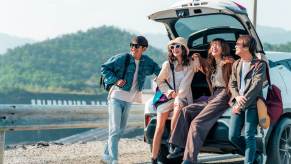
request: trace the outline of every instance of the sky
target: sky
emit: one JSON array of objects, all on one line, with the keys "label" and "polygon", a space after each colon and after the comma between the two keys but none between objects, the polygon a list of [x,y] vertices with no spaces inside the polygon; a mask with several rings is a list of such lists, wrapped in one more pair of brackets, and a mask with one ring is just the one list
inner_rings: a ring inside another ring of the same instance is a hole
[{"label": "sky", "polygon": [[[178,1],[174,0],[92,0],[0,0],[0,33],[4,33],[15,36],[29,38],[36,40],[42,40],[59,36],[63,34],[72,33],[80,30],[84,31],[91,28],[106,25],[113,25],[117,27],[138,33],[166,33],[164,28],[160,23],[154,22],[147,19],[148,15],[158,10],[167,8],[172,4]],[[291,31],[291,20],[286,20],[291,14],[291,10],[287,7],[291,6],[291,0],[258,0],[258,12],[257,21],[259,25],[278,27]],[[234,0],[246,6],[250,17],[252,17],[252,5],[253,0]]]}]

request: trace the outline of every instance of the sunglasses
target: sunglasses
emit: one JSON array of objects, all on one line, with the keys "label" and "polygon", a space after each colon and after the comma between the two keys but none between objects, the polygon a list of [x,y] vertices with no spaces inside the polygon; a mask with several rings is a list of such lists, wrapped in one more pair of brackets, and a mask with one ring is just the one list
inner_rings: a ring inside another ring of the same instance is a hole
[{"label": "sunglasses", "polygon": [[130,47],[132,48],[136,48],[137,49],[141,47],[141,45],[137,44],[130,43]]},{"label": "sunglasses", "polygon": [[173,44],[175,45],[170,45],[170,49],[173,50],[174,48],[179,49],[177,48],[181,48],[181,45],[179,44]]}]

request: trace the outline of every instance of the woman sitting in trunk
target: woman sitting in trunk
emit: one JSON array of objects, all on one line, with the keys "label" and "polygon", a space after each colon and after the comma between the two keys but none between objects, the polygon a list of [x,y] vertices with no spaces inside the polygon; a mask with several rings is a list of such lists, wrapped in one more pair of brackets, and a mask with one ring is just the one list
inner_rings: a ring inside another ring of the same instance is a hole
[{"label": "woman sitting in trunk", "polygon": [[194,72],[199,66],[197,62],[192,61],[191,56],[188,56],[189,52],[186,41],[183,37],[179,37],[169,42],[168,47],[168,61],[164,62],[161,71],[156,80],[158,86],[162,93],[164,93],[168,98],[172,98],[172,101],[167,102],[166,104],[162,104],[163,108],[157,107],[157,121],[156,128],[153,140],[152,155],[152,163],[157,163],[157,159],[160,147],[161,140],[164,130],[165,124],[171,110],[173,110],[173,114],[171,126],[171,130],[175,123],[178,115],[181,109],[185,106],[193,102],[191,90],[191,82],[194,76]]}]

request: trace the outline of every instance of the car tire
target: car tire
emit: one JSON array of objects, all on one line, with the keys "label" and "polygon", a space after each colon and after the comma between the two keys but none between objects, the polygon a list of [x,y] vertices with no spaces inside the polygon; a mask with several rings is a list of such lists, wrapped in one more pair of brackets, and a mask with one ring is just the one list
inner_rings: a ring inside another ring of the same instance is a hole
[{"label": "car tire", "polygon": [[275,164],[273,163],[279,164],[283,164],[290,163],[291,161],[291,119],[289,118],[283,118],[276,126],[273,131],[271,136],[270,141],[268,145],[267,152],[267,163],[270,164]]}]

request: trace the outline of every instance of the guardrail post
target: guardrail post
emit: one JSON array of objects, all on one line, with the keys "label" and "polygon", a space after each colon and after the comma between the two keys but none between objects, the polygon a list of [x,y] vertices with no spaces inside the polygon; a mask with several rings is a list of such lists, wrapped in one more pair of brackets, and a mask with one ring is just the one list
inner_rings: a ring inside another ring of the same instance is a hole
[{"label": "guardrail post", "polygon": [[0,164],[3,164],[4,162],[4,155],[5,141],[5,131],[4,130],[0,130]]}]

